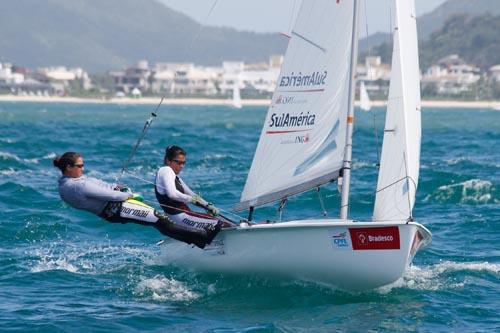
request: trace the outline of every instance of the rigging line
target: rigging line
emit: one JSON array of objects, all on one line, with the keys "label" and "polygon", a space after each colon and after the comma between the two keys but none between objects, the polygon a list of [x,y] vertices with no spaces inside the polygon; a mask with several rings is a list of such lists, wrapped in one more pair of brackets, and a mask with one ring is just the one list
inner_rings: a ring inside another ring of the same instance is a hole
[{"label": "rigging line", "polygon": [[320,191],[320,186],[318,186],[317,189],[317,191],[321,207],[322,211],[322,214],[325,218],[327,215],[327,213],[323,199],[323,198]]},{"label": "rigging line", "polygon": [[283,197],[285,198],[281,199],[278,210],[279,218],[279,222],[283,221],[282,220],[282,214],[288,198],[287,197]]},{"label": "rigging line", "polygon": [[[123,165],[122,170],[118,178],[117,179],[117,183],[121,179],[138,148],[145,136],[149,128],[156,117],[159,109],[164,100],[165,96],[162,96],[160,101],[151,115],[147,120],[139,137],[139,138],[134,146],[131,151],[128,158]],[[185,53],[189,53],[195,41],[196,41],[209,18],[218,1],[219,0],[215,0],[208,13],[205,19],[204,24],[200,25],[199,29],[196,35],[192,39]],[[175,70],[174,77],[174,82],[178,72]]]},{"label": "rigging line", "polygon": [[[116,182],[119,182],[127,170],[128,166],[145,136],[149,128],[156,117],[157,113],[165,98],[164,94],[162,95],[159,103],[151,114],[151,116],[147,119],[142,131],[136,143],[133,147],[126,161],[124,163],[120,175],[117,177]],[[218,1],[219,0],[215,0],[210,9],[207,15],[203,24],[201,24],[197,33],[192,39],[185,53],[189,53],[194,43],[199,36],[207,21],[215,7]],[[175,71],[174,73],[173,84],[178,74],[178,71]]]},{"label": "rigging line", "polygon": [[401,178],[386,186],[382,188],[375,191],[375,193],[381,192],[382,191],[402,181],[407,179],[408,177],[409,176],[404,176],[406,177]]},{"label": "rigging line", "polygon": [[[159,185],[158,185],[154,182],[149,181],[134,174],[130,172],[126,172],[127,175],[138,180],[140,180],[146,183],[148,183],[156,186],[160,188],[165,189],[165,188]],[[230,211],[225,210],[218,207],[221,212],[227,213],[239,218],[240,220],[244,218],[239,215],[234,213]],[[167,206],[166,207],[178,209],[178,208]],[[160,204],[160,206],[165,206],[161,204]]]},{"label": "rigging line", "polygon": [[218,2],[218,0],[214,0],[214,1],[209,11],[206,16],[204,21],[200,26],[196,34],[192,39],[190,43],[186,52],[187,53],[190,51],[194,43],[198,38],[201,33],[201,32],[207,23],[210,16],[212,12],[216,6]]},{"label": "rigging line", "polygon": [[164,99],[164,97],[162,97],[159,103],[146,121],[143,128],[141,133],[137,141],[130,152],[128,157],[126,161],[124,163],[120,174],[117,179],[117,182],[119,182],[123,176],[127,169],[129,164],[130,163],[138,148],[145,136],[149,128],[156,117],[157,116],[157,112],[159,109]]}]

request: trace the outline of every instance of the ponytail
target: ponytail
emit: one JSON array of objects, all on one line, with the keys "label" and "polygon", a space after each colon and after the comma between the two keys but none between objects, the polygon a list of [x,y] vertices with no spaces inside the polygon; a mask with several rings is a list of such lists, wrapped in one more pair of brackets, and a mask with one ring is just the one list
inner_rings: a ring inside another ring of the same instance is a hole
[{"label": "ponytail", "polygon": [[177,156],[182,155],[186,156],[187,155],[185,151],[180,147],[175,145],[171,145],[167,147],[165,151],[165,159],[166,159],[170,161],[176,158]]},{"label": "ponytail", "polygon": [[73,152],[65,152],[64,154],[55,158],[54,157],[53,163],[54,167],[57,167],[63,174],[66,169],[67,166],[74,166],[74,165],[79,157],[80,159],[81,155],[79,153]]}]

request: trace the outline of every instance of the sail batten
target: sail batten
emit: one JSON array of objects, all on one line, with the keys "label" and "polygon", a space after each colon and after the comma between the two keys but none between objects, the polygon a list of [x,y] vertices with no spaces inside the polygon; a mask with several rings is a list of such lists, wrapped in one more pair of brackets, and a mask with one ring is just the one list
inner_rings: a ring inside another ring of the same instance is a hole
[{"label": "sail batten", "polygon": [[304,191],[336,179],[343,165],[346,134],[346,124],[349,94],[349,69],[351,61],[352,26],[354,10],[352,1],[337,2],[329,0],[303,1],[293,29],[279,78],[265,121],[254,157],[240,201],[235,208],[241,210],[279,200],[284,197]]}]

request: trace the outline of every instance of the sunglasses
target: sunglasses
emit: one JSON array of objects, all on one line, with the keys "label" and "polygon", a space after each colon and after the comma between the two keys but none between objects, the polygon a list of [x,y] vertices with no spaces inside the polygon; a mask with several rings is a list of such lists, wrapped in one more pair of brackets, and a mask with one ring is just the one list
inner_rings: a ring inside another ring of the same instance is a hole
[{"label": "sunglasses", "polygon": [[72,167],[76,167],[81,169],[82,168],[84,167],[84,164],[76,164],[72,165]]},{"label": "sunglasses", "polygon": [[171,160],[174,162],[179,165],[185,165],[186,163],[186,161],[182,161],[174,159],[175,160]]}]

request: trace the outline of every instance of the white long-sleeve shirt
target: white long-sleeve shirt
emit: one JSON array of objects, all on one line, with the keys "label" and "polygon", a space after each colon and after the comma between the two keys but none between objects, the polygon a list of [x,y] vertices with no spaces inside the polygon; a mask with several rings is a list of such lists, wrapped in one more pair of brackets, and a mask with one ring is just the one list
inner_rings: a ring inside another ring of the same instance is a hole
[{"label": "white long-sleeve shirt", "polygon": [[[192,199],[192,196],[196,194],[186,185],[180,177],[178,177],[170,166],[164,166],[159,169],[157,173],[156,179],[156,183],[157,191],[161,194],[168,196],[172,200],[173,200],[185,203],[190,203]],[[185,193],[180,192],[176,187],[175,182],[176,177],[178,178],[183,188]]]},{"label": "white long-sleeve shirt", "polygon": [[75,208],[85,210],[99,215],[109,201],[124,201],[133,196],[130,194],[114,190],[116,184],[111,184],[95,178],[83,176],[76,178],[66,177],[64,176],[59,179],[59,184],[58,188],[61,198],[67,203]]}]

